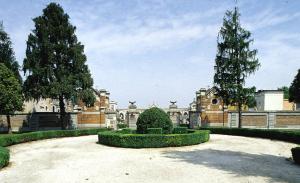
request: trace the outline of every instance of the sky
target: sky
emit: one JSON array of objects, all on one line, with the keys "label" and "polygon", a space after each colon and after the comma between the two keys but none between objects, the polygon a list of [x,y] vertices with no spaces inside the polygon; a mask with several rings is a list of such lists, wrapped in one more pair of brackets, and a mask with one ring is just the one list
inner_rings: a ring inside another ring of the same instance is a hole
[{"label": "sky", "polygon": [[300,67],[300,1],[294,0],[242,0],[238,1],[232,0],[135,0],[110,0],[104,1],[88,0],[72,0],[54,1],[32,0],[0,0],[0,18],[3,22],[5,31],[10,35],[17,60],[22,65],[25,56],[26,42],[28,35],[34,28],[32,19],[42,14],[42,10],[51,2],[58,2],[70,17],[70,22],[77,27],[76,34],[79,40],[85,47],[85,53],[87,57],[87,63],[94,79],[94,87],[98,89],[107,89],[111,94],[110,98],[118,103],[120,109],[128,106],[128,101],[136,101],[137,107],[147,107],[154,104],[160,107],[168,107],[170,100],[177,101],[178,107],[188,107],[195,97],[195,92],[201,88],[213,87],[214,61],[217,49],[217,36],[222,24],[226,10],[232,10],[236,4],[241,12],[241,25],[252,33],[253,43],[250,47],[258,50],[257,56],[261,65],[258,71],[246,79],[246,86],[254,86],[258,89],[276,89],[282,86],[289,86]]}]

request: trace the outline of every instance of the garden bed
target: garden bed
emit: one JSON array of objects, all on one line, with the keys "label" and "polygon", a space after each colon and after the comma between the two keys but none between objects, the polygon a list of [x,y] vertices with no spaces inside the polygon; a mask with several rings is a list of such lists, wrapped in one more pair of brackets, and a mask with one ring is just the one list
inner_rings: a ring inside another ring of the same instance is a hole
[{"label": "garden bed", "polygon": [[114,131],[98,132],[98,142],[105,145],[118,147],[133,148],[147,148],[170,147],[174,147],[192,145],[198,144],[209,141],[209,130],[189,130],[188,133],[176,134],[137,134],[133,132],[129,133],[125,133],[121,131]]}]

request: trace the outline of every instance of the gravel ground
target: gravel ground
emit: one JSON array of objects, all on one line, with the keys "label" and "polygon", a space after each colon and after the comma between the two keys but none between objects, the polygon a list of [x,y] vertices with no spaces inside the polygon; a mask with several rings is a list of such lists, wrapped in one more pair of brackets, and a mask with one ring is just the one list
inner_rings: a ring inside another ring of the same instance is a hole
[{"label": "gravel ground", "polygon": [[119,183],[146,182],[161,183],[168,182],[172,183],[195,182],[209,182],[236,183],[251,182],[255,183],[264,182],[300,182],[300,166],[294,165],[289,159],[291,155],[290,149],[297,145],[289,143],[261,139],[219,135],[211,135],[211,140],[203,144],[192,146],[172,148],[144,149],[130,149],[109,147],[97,144],[97,136],[74,137],[68,138],[44,140],[11,146],[11,161],[10,165],[0,171],[0,182],[14,183],[21,182],[29,183],[80,182],[100,182],[107,183],[114,182]]}]

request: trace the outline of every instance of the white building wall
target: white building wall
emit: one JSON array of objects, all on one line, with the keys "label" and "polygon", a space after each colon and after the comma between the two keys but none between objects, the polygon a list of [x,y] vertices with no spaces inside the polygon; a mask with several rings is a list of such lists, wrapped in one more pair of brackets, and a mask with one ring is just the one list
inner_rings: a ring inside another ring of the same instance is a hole
[{"label": "white building wall", "polygon": [[264,106],[264,110],[266,111],[270,111],[283,110],[283,93],[266,93],[264,97],[265,99]]}]

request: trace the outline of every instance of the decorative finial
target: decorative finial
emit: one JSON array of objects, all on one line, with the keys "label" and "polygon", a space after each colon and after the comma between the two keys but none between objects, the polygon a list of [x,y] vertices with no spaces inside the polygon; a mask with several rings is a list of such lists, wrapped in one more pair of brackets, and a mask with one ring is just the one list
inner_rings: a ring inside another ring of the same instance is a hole
[{"label": "decorative finial", "polygon": [[133,105],[137,102],[135,101],[129,101],[130,104]]}]

